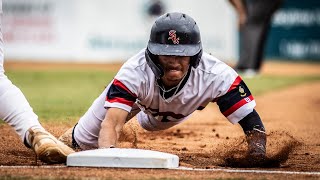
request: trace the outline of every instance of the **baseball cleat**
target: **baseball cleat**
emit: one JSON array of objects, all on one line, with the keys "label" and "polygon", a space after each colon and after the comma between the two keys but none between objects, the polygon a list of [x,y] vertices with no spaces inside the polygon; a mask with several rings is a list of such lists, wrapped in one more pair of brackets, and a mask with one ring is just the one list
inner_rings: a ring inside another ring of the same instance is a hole
[{"label": "baseball cleat", "polygon": [[31,143],[31,147],[34,151],[37,156],[41,161],[49,164],[66,163],[67,156],[75,151],[73,151],[73,150],[58,140],[52,135],[48,132],[42,129],[33,129],[29,128],[29,134],[28,138],[30,143]]}]

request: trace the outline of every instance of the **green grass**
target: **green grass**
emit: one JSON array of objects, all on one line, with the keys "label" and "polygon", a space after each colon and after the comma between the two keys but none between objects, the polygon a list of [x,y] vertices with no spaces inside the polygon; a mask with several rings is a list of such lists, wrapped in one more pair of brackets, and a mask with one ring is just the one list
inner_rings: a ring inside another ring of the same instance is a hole
[{"label": "green grass", "polygon": [[[6,73],[10,80],[22,90],[35,112],[39,117],[41,122],[76,122],[80,116],[84,114],[96,97],[103,91],[105,86],[111,81],[115,74],[115,72],[108,72],[92,70],[87,71],[81,70],[69,70],[61,69],[56,71],[23,71],[19,70],[13,71],[7,71]],[[250,79],[244,79],[247,84],[254,95],[257,96],[269,91],[273,91],[290,86],[312,81],[320,81],[320,76],[294,77],[268,76],[259,76],[261,77]]]},{"label": "green grass", "polygon": [[99,71],[83,72],[85,71],[70,71],[65,70],[61,71],[51,71],[47,72],[41,71],[33,72],[23,71],[7,72],[7,75],[12,82],[21,89],[36,113],[40,118],[41,121],[47,121],[58,120],[62,122],[71,120],[75,121],[86,112],[94,100],[104,89],[112,79],[114,77],[115,73]]},{"label": "green grass", "polygon": [[292,77],[284,76],[258,76],[258,77],[250,79],[244,79],[245,82],[249,88],[252,94],[256,96],[270,91],[274,91],[283,88],[290,86],[292,86],[313,81],[318,81],[320,80],[320,76],[290,76]]}]

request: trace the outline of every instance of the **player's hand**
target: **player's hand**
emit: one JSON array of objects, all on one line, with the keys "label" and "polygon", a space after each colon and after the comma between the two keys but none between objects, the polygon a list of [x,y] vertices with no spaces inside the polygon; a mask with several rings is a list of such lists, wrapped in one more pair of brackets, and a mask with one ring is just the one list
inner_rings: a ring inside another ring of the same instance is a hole
[{"label": "player's hand", "polygon": [[258,164],[263,162],[265,160],[266,156],[266,135],[264,131],[256,129],[253,130],[249,132],[246,132],[246,137],[248,145],[248,160],[254,164]]}]

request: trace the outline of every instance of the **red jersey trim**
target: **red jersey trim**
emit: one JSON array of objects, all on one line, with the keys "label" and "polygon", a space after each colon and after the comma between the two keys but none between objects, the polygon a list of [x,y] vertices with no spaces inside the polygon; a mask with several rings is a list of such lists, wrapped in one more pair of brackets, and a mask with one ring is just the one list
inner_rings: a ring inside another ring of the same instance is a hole
[{"label": "red jersey trim", "polygon": [[226,117],[227,117],[234,112],[244,105],[250,102],[254,99],[252,95],[249,96],[241,100],[232,106],[224,112],[222,114]]},{"label": "red jersey trim", "polygon": [[120,87],[125,90],[133,96],[136,97],[138,97],[133,93],[120,81],[116,79],[114,79],[113,84],[119,87]]},{"label": "red jersey trim", "polygon": [[106,98],[106,102],[107,101],[110,103],[115,103],[115,102],[127,105],[132,107],[134,103],[134,102],[127,100],[123,98],[118,97],[116,98],[110,99]]},{"label": "red jersey trim", "polygon": [[230,87],[228,91],[226,92],[229,92],[234,89],[240,84],[242,80],[240,76],[237,76],[237,77]]}]

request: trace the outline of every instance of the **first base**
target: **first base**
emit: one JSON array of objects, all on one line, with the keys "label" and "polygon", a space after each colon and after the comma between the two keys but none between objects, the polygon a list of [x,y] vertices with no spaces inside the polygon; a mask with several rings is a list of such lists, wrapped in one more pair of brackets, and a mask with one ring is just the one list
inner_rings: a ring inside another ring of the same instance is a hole
[{"label": "first base", "polygon": [[110,167],[131,168],[177,168],[179,165],[179,157],[176,155],[161,152],[157,151],[137,149],[123,148],[109,148],[107,149],[100,149],[90,150],[73,153],[67,156],[67,161],[66,165],[69,166],[95,167]]}]

